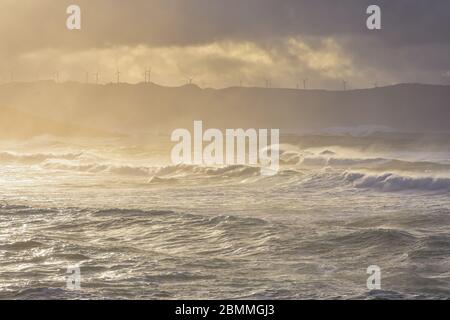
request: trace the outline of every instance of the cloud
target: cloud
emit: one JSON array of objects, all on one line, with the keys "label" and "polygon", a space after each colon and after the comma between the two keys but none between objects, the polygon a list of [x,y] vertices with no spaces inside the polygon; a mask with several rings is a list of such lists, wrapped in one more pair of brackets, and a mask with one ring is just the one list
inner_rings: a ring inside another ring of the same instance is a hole
[{"label": "cloud", "polygon": [[[83,15],[83,31],[78,33],[65,30],[66,9],[68,5],[73,4],[73,0],[20,0],[2,0],[0,7],[0,23],[2,35],[13,34],[15,37],[7,37],[9,45],[25,48],[29,45],[55,46],[61,44],[67,46],[104,46],[111,43],[117,45],[135,45],[145,43],[151,45],[183,45],[204,43],[227,39],[233,39],[257,41],[273,37],[306,36],[318,36],[335,37],[343,35],[363,35],[380,38],[392,45],[414,45],[426,43],[450,43],[448,35],[450,4],[447,0],[424,1],[420,0],[349,0],[337,3],[333,0],[281,0],[277,1],[269,0],[134,0],[130,3],[119,0],[80,0],[74,1],[81,7]],[[367,5],[376,3],[381,6],[383,27],[382,32],[369,32],[365,26]]]},{"label": "cloud", "polygon": [[[119,0],[76,0],[82,11],[82,31],[68,31],[65,26],[67,6],[75,2],[70,0],[1,0],[0,5],[0,70],[4,75],[11,70],[23,77],[33,77],[25,67],[33,73],[51,74],[58,69],[65,73],[67,78],[84,79],[84,69],[102,69],[109,79],[118,64],[130,81],[138,81],[145,64],[154,65],[162,82],[177,83],[190,76],[215,86],[224,86],[237,83],[241,77],[248,83],[261,83],[260,78],[271,77],[277,84],[290,86],[301,77],[307,77],[318,86],[334,88],[337,80],[344,77],[360,85],[371,85],[375,78],[380,82],[439,82],[443,71],[450,68],[450,18],[450,2],[446,0],[423,1],[419,0],[374,1],[352,0],[337,3],[331,0],[306,1],[300,0],[137,0],[130,2]],[[375,3],[382,7],[382,31],[369,31],[365,26],[367,5]]]},{"label": "cloud", "polygon": [[[92,82],[94,73],[101,72],[101,83],[116,82],[116,71],[120,69],[122,81],[135,83],[144,81],[144,70],[152,66],[152,81],[166,85],[183,85],[192,77],[195,83],[203,87],[218,87],[235,86],[241,83],[246,86],[264,86],[269,79],[274,87],[296,87],[305,77],[312,88],[341,88],[342,79],[357,79],[360,86],[371,76],[370,68],[361,68],[353,65],[351,58],[333,38],[315,40],[292,37],[278,40],[274,45],[266,46],[247,41],[221,41],[204,44],[181,46],[163,46],[155,47],[146,45],[128,46],[117,46],[109,48],[97,48],[77,51],[57,49],[45,49],[19,55],[17,59],[16,77],[29,75],[26,80],[43,79],[54,79],[57,72],[61,81],[85,81],[87,72]],[[372,80],[368,80],[367,85],[372,85]]]}]

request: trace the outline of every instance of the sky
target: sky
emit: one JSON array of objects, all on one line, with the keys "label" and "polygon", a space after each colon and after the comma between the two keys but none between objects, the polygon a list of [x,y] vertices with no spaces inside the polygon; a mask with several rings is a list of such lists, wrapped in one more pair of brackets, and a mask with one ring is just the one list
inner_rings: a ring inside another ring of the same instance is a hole
[{"label": "sky", "polygon": [[[343,1],[323,0],[101,0],[0,0],[0,75],[2,81],[29,81],[39,79],[55,79],[58,73],[60,81],[94,81],[96,72],[100,73],[100,83],[116,82],[116,70],[121,72],[121,81],[135,83],[144,81],[145,69],[152,68],[151,81],[162,85],[177,86],[187,83],[190,79],[201,87],[257,86],[290,87],[303,86],[304,78],[308,88],[341,89],[345,80],[348,88],[361,88],[408,82],[442,84],[450,84],[450,0],[347,0]],[[366,26],[366,9],[371,3],[381,7],[382,30],[368,30]],[[82,30],[68,30],[66,26],[67,7],[73,3],[81,7]]]}]

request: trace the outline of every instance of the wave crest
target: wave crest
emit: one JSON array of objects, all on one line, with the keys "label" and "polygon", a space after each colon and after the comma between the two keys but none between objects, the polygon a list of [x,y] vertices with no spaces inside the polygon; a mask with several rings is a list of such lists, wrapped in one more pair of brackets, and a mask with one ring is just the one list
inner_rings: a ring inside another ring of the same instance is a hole
[{"label": "wave crest", "polygon": [[67,153],[61,154],[45,153],[23,154],[16,153],[12,152],[0,152],[0,162],[9,162],[27,164],[34,164],[43,162],[49,160],[56,159],[71,160],[75,160],[79,158],[83,153]]},{"label": "wave crest", "polygon": [[346,172],[344,175],[345,179],[353,184],[356,188],[368,188],[377,189],[383,191],[398,191],[411,190],[434,191],[442,190],[446,191],[450,191],[450,178],[446,177],[420,176],[404,176],[393,173],[385,173],[376,175],[356,172]]}]

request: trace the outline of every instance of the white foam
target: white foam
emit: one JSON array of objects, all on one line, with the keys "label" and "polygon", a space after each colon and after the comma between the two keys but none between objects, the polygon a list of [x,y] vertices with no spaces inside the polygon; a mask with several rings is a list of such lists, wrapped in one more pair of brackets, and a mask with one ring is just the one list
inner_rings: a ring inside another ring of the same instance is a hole
[{"label": "white foam", "polygon": [[344,175],[346,180],[352,182],[355,187],[360,188],[370,188],[388,192],[392,191],[415,190],[427,191],[446,190],[450,191],[450,177],[426,176],[406,176],[393,173],[369,174],[354,172],[348,172]]}]

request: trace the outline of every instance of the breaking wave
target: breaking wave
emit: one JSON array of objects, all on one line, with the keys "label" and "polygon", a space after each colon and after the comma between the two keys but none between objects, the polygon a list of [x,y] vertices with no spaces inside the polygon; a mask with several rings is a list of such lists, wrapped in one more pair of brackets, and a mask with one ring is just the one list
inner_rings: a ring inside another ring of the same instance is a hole
[{"label": "breaking wave", "polygon": [[192,178],[210,178],[214,177],[219,178],[245,178],[260,175],[261,171],[261,167],[242,165],[233,165],[218,167],[178,164],[180,165],[172,165],[156,167],[137,166],[127,165],[119,165],[95,163],[82,164],[70,161],[61,161],[47,161],[41,165],[44,169],[84,172],[87,173],[102,173],[118,175],[138,176],[143,177],[149,177],[152,183],[174,181],[175,179]]},{"label": "breaking wave", "polygon": [[83,153],[66,153],[62,154],[44,153],[26,154],[22,154],[11,152],[0,152],[0,162],[7,163],[33,164],[37,164],[49,160],[56,159],[71,160],[75,160],[79,158]]},{"label": "breaking wave", "polygon": [[220,176],[227,177],[237,177],[252,176],[260,174],[261,167],[257,167],[242,165],[232,165],[221,167],[214,167],[191,165],[187,165],[181,164],[179,165],[173,165],[162,167],[156,170],[154,176],[158,177],[165,176],[182,176],[195,174],[196,175]]},{"label": "breaking wave", "polygon": [[149,176],[151,169],[148,167],[143,167],[123,165],[112,165],[92,163],[93,164],[78,164],[59,162],[47,162],[43,164],[43,167],[47,169],[60,170],[75,171],[91,173],[108,173],[120,175],[143,176]]},{"label": "breaking wave", "polygon": [[435,170],[450,170],[450,165],[446,164],[427,161],[407,161],[395,159],[383,158],[342,158],[334,157],[312,156],[307,156],[305,157],[298,157],[298,162],[296,163],[300,166],[313,167],[335,167],[339,168],[352,167],[357,167],[374,169],[385,170],[410,170],[414,171]]},{"label": "breaking wave", "polygon": [[443,191],[450,191],[450,178],[446,177],[422,176],[405,176],[393,173],[372,174],[353,172],[346,172],[344,175],[345,179],[353,184],[356,188],[370,188],[388,192],[409,190],[432,191],[442,190]]}]

